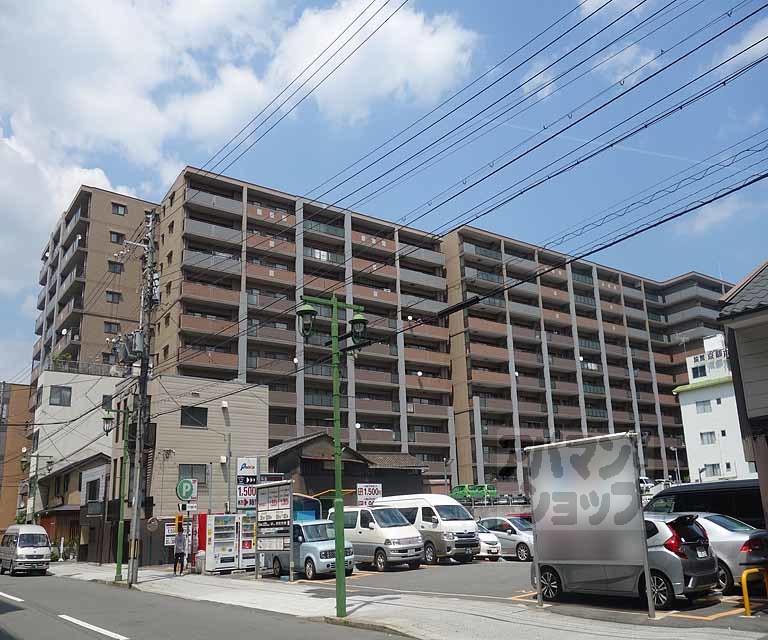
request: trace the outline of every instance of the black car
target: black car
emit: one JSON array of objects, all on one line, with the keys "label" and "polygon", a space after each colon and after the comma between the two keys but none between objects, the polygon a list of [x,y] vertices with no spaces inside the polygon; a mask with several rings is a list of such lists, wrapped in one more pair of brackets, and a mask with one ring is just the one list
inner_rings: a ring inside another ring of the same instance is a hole
[{"label": "black car", "polygon": [[757,528],[766,527],[758,480],[749,480],[736,480],[702,483],[683,484],[664,489],[651,499],[645,509],[649,512],[667,513],[676,512],[704,512],[717,513],[733,517]]}]

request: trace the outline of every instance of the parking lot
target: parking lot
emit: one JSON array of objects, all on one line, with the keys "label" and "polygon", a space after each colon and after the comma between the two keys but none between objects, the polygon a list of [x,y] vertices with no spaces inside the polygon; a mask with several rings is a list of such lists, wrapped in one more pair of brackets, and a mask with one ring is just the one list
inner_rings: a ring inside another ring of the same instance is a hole
[{"label": "parking lot", "polygon": [[[536,607],[536,596],[530,585],[530,563],[523,563],[513,560],[493,562],[478,560],[464,566],[453,562],[432,566],[423,565],[420,569],[397,568],[381,573],[371,570],[357,570],[347,581],[348,594],[385,595],[395,593],[444,598],[456,598],[498,602],[500,608],[512,602]],[[664,625],[684,628],[699,627],[734,629],[765,633],[768,628],[768,603],[763,592],[756,588],[752,602],[754,617],[746,618],[740,595],[721,596],[717,594],[697,600],[692,605],[682,598],[674,611],[658,611],[656,621],[664,620]],[[637,600],[624,598],[566,595],[560,602],[545,605],[547,612],[590,619],[646,625],[653,625],[654,621],[648,620],[644,604]],[[296,582],[305,585],[311,584],[318,598],[334,598],[336,581],[332,578],[322,578],[309,582],[296,573]],[[254,580],[254,573],[245,573],[235,577]],[[269,582],[276,579],[265,577]]]}]

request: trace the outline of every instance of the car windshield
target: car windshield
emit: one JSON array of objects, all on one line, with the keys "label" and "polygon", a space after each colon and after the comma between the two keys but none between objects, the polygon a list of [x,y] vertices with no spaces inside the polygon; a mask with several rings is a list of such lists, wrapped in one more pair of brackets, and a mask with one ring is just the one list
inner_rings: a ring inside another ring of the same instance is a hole
[{"label": "car windshield", "polygon": [[743,522],[732,517],[718,514],[713,514],[715,515],[706,516],[706,519],[723,528],[731,532],[745,532],[754,530],[755,528],[750,525]]},{"label": "car windshield", "polygon": [[46,534],[22,534],[19,536],[18,545],[20,547],[49,547],[49,540]]},{"label": "car windshield", "polygon": [[332,540],[335,538],[334,531],[334,525],[331,523],[324,523],[320,524],[314,524],[304,525],[303,528],[305,536],[305,540],[309,542],[316,542],[328,540]]},{"label": "car windshield", "polygon": [[437,505],[436,509],[442,520],[449,521],[455,521],[472,520],[472,517],[466,509],[460,505]]},{"label": "car windshield", "polygon": [[372,510],[373,516],[379,526],[383,528],[406,526],[410,524],[409,522],[398,509],[392,508],[384,508],[382,509],[376,509]]},{"label": "car windshield", "polygon": [[482,533],[492,533],[486,527],[479,523],[477,523],[477,527],[479,532]]},{"label": "car windshield", "polygon": [[509,518],[510,523],[518,529],[523,531],[527,531],[532,530],[532,526],[530,522],[521,518]]}]

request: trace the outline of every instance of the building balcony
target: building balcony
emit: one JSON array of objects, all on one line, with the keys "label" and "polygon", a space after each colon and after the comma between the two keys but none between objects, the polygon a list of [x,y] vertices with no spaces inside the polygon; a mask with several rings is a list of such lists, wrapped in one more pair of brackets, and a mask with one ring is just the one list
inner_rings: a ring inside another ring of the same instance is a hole
[{"label": "building balcony", "polygon": [[404,360],[408,363],[412,363],[431,364],[437,366],[442,366],[446,367],[450,365],[450,354],[438,351],[427,350],[411,347],[405,347],[403,351]]},{"label": "building balcony", "polygon": [[[626,333],[625,326],[608,322],[603,322],[603,329],[605,334],[615,337],[625,337]],[[644,337],[647,338],[647,335]]]},{"label": "building balcony", "polygon": [[660,366],[664,367],[669,366],[674,363],[681,362],[685,362],[685,353],[682,354],[681,353],[678,360],[674,355],[658,352],[653,352],[654,361],[657,367]]},{"label": "building balcony", "polygon": [[665,394],[659,393],[659,404],[666,406],[678,406],[678,401],[676,396],[672,394]]},{"label": "building balcony", "polygon": [[463,242],[463,252],[465,256],[472,256],[475,261],[494,265],[500,263],[503,257],[501,252],[498,250],[484,247],[468,242]]},{"label": "building balcony", "polygon": [[62,301],[66,300],[74,291],[80,291],[85,284],[85,270],[81,267],[77,267],[71,271],[61,283],[59,290],[59,300]]},{"label": "building balcony", "polygon": [[407,405],[407,414],[420,417],[428,417],[447,418],[449,414],[450,406],[446,405],[425,404],[408,402]]},{"label": "building balcony", "polygon": [[564,291],[555,287],[543,285],[540,287],[541,293],[543,299],[549,302],[560,303],[564,304],[569,302],[569,295],[568,291]]},{"label": "building balcony", "polygon": [[337,244],[343,244],[345,232],[344,227],[309,219],[305,219],[303,225],[303,233],[305,238],[315,238]]},{"label": "building balcony", "polygon": [[397,278],[396,268],[392,265],[381,262],[360,258],[353,257],[352,262],[352,266],[353,272],[389,280],[393,282]]},{"label": "building balcony", "polygon": [[622,287],[619,283],[604,279],[600,278],[598,280],[598,286],[600,291],[617,295],[621,295]]},{"label": "building balcony", "polygon": [[622,356],[626,356],[626,351],[625,347],[613,344],[607,343],[605,345],[605,351],[607,355]]},{"label": "building balcony", "polygon": [[[385,357],[389,359],[396,358],[398,357],[398,350],[396,344],[380,343],[376,343],[365,347],[362,349],[361,353],[365,355],[372,355]],[[416,361],[429,362],[430,354],[434,354],[436,352],[424,351],[425,356],[419,356],[421,359]],[[416,349],[411,349],[411,351],[418,352],[421,350]],[[419,355],[414,353],[414,358]]]},{"label": "building balcony", "polygon": [[558,380],[551,380],[552,392],[557,395],[566,395],[571,396],[579,394],[579,388],[577,383],[568,381]]},{"label": "building balcony", "polygon": [[[581,361],[579,364],[583,376],[602,377],[603,373],[602,365],[595,362],[587,361]],[[619,367],[613,367],[616,369],[622,369]]]},{"label": "building balcony", "polygon": [[43,288],[38,295],[37,302],[36,306],[37,310],[42,310],[45,308],[46,294],[46,290],[47,289]]},{"label": "building balcony", "polygon": [[[553,404],[553,411],[556,416],[562,418],[580,418],[581,416],[580,407],[571,405]],[[545,409],[546,409],[546,405],[540,405]]]},{"label": "building balcony", "polygon": [[644,322],[646,319],[646,312],[642,309],[637,309],[633,307],[629,306],[625,306],[624,308],[626,316],[631,319],[642,321]]},{"label": "building balcony", "polygon": [[249,233],[246,237],[246,246],[250,249],[269,255],[274,255],[292,258],[296,257],[296,246],[293,241],[282,238],[267,237]]},{"label": "building balcony", "polygon": [[541,316],[541,311],[539,307],[518,302],[511,301],[507,303],[511,318],[512,317],[522,317],[528,319],[539,319]]},{"label": "building balcony", "polygon": [[718,321],[719,311],[702,306],[695,306],[690,308],[673,313],[667,314],[667,322],[670,324],[676,324],[693,320],[708,320],[714,322]]},{"label": "building balcony", "polygon": [[84,240],[75,240],[63,254],[60,267],[61,271],[66,271],[71,264],[75,263],[75,257],[79,261],[83,260],[86,254],[87,250]]},{"label": "building balcony", "polygon": [[601,345],[599,341],[592,339],[579,337],[578,342],[579,348],[581,352],[591,352],[595,353],[601,351]]},{"label": "building balcony", "polygon": [[510,377],[508,372],[489,371],[473,368],[471,373],[473,384],[508,388],[510,385]]},{"label": "building balcony", "polygon": [[425,391],[429,391],[445,393],[450,393],[452,389],[452,383],[451,379],[439,378],[427,376],[410,375],[406,375],[406,387],[409,389],[416,389]]},{"label": "building balcony", "polygon": [[470,345],[470,354],[474,360],[481,361],[508,362],[509,358],[509,352],[507,348],[503,347],[498,347],[476,342],[472,342]]},{"label": "building balcony", "polygon": [[269,400],[270,406],[277,406],[295,408],[297,405],[297,399],[295,391],[277,391],[269,390]]},{"label": "building balcony", "polygon": [[610,387],[610,392],[612,399],[620,400],[625,401],[630,401],[632,398],[632,393],[630,389],[628,389],[617,387]]},{"label": "building balcony", "polygon": [[392,254],[396,249],[394,240],[381,237],[371,233],[352,230],[351,235],[352,244],[366,247],[368,249],[374,249],[385,253]]},{"label": "building balcony", "polygon": [[617,316],[622,316],[625,308],[621,304],[617,303],[610,302],[605,300],[601,300],[600,306],[603,314]]},{"label": "building balcony", "polygon": [[[577,326],[579,330],[588,330],[592,332],[599,332],[599,324],[597,320],[592,318],[578,315],[577,314],[576,319]],[[604,328],[606,325],[604,322]]]},{"label": "building balcony", "polygon": [[[585,396],[600,397],[605,397],[606,389],[603,385],[592,382],[584,382],[582,386]],[[566,384],[558,381],[558,385],[562,384]],[[573,383],[567,383],[568,384],[575,384]]]},{"label": "building balcony", "polygon": [[32,354],[34,360],[39,360],[39,356],[42,346],[42,338],[38,338],[33,344]]},{"label": "building balcony", "polygon": [[624,297],[637,301],[644,301],[644,295],[641,289],[638,289],[624,285],[622,289]]},{"label": "building balcony", "polygon": [[253,280],[260,281],[271,284],[278,284],[296,286],[296,273],[293,271],[265,266],[258,264],[247,263],[246,272],[247,277]]},{"label": "building balcony", "polygon": [[256,310],[260,313],[270,313],[293,316],[296,310],[297,302],[288,298],[270,296],[257,294],[247,294],[247,303],[250,310]]},{"label": "building balcony", "polygon": [[365,429],[361,428],[356,431],[357,442],[364,445],[369,444],[373,445],[382,444],[397,444],[399,447],[400,439],[400,432],[389,429],[382,428],[376,429]]},{"label": "building balcony", "polygon": [[183,266],[196,268],[210,272],[219,273],[225,273],[239,276],[241,272],[241,263],[239,259],[239,255],[235,257],[228,255],[221,255],[198,251],[185,249],[183,253]]},{"label": "building balcony", "polygon": [[[515,377],[516,381],[516,386],[518,390],[545,391],[545,380],[541,378],[520,375]],[[558,384],[567,384],[565,383],[560,383],[558,380]],[[578,393],[578,388],[576,388],[576,392]]]},{"label": "building balcony", "polygon": [[516,466],[516,459],[514,451],[504,451],[506,452],[492,453],[485,453],[483,456],[483,460],[485,465],[496,467],[512,467]]},{"label": "building balcony", "polygon": [[334,293],[343,300],[346,296],[346,283],[344,279],[331,278],[317,276],[310,274],[304,273],[303,288],[305,293],[313,295],[318,295],[325,298],[329,298]]},{"label": "building balcony", "polygon": [[286,344],[295,345],[297,335],[295,330],[283,329],[275,327],[263,326],[259,326],[258,321],[254,322],[252,321],[248,327],[247,334],[249,340],[270,342],[274,341]]},{"label": "building balcony", "polygon": [[648,351],[639,350],[634,348],[631,353],[632,353],[632,357],[633,361],[646,362],[650,362],[650,355]]},{"label": "building balcony", "polygon": [[576,362],[573,358],[568,358],[554,357],[550,356],[549,363],[551,369],[563,371],[569,371],[576,372]]},{"label": "building balcony", "polygon": [[71,320],[74,314],[78,314],[78,325],[79,323],[79,317],[83,312],[83,301],[79,298],[71,298],[59,312],[56,317],[55,326],[58,330],[60,329]]},{"label": "building balcony", "polygon": [[401,294],[402,308],[403,312],[410,310],[436,315],[448,307],[448,303],[418,296],[407,294]]},{"label": "building balcony", "polygon": [[303,250],[303,254],[304,262],[323,267],[327,271],[329,267],[334,267],[338,269],[344,269],[345,257],[343,252],[336,252],[304,245]]},{"label": "building balcony", "polygon": [[66,334],[62,335],[60,333],[58,340],[53,346],[53,350],[58,357],[68,352],[72,357],[72,359],[77,359],[76,357],[81,344],[80,327],[72,327]]},{"label": "building balcony", "polygon": [[634,424],[634,415],[632,412],[620,410],[613,410],[612,414],[615,422],[627,424]]},{"label": "building balcony", "polygon": [[510,399],[496,398],[490,398],[478,397],[480,410],[485,412],[504,413],[512,414],[514,407],[513,401]]},{"label": "building balcony", "polygon": [[532,260],[516,256],[506,256],[505,268],[508,275],[514,274],[530,276],[538,272],[543,266]]},{"label": "building balcony", "polygon": [[[577,308],[588,309],[595,309],[597,305],[596,299],[593,296],[580,293],[574,293],[573,300],[574,304]],[[618,310],[617,313],[621,313]]]},{"label": "building balcony", "polygon": [[287,425],[289,424],[269,424],[269,440],[283,440],[292,439],[297,436],[297,429],[295,424]]},{"label": "building balcony", "polygon": [[651,341],[657,345],[668,345],[671,341],[669,335],[664,334],[653,331],[650,331],[650,337]]},{"label": "building balcony", "polygon": [[422,432],[410,432],[408,438],[410,443],[414,445],[435,446],[440,446],[449,447],[450,445],[448,433]]},{"label": "building balcony", "polygon": [[48,270],[49,264],[47,259],[43,264],[39,272],[38,283],[44,286],[47,282]]},{"label": "building balcony", "polygon": [[634,373],[635,380],[641,382],[648,382],[648,383],[652,382],[652,377],[651,372],[646,370],[636,369]]},{"label": "building balcony", "polygon": [[657,426],[657,417],[655,413],[639,412],[639,417],[641,424],[648,426]]},{"label": "building balcony", "polygon": [[642,402],[651,404],[655,404],[655,398],[654,394],[650,392],[645,392],[639,391],[636,393],[638,402]]},{"label": "building balcony", "polygon": [[388,400],[377,400],[362,398],[356,398],[355,403],[355,408],[358,413],[391,414],[400,414],[400,407],[399,403]]},{"label": "building balcony", "polygon": [[229,227],[186,218],[184,222],[184,234],[187,236],[220,242],[239,246],[242,244],[243,234],[242,230],[239,225],[236,227]]},{"label": "building balcony", "polygon": [[615,365],[607,365],[607,371],[610,377],[623,380],[629,378],[629,373],[627,368]]},{"label": "building balcony", "polygon": [[630,337],[635,338],[641,340],[647,341],[648,337],[648,332],[645,330],[632,327],[627,327],[626,332]]},{"label": "building balcony", "polygon": [[[381,316],[364,312],[364,315],[368,321],[368,328],[369,330],[387,331],[396,330],[398,325],[396,318]],[[409,331],[407,335],[417,335]]]},{"label": "building balcony", "polygon": [[42,335],[43,331],[44,318],[44,314],[40,313],[35,322],[34,333],[37,335]]},{"label": "building balcony", "polygon": [[292,228],[296,226],[296,219],[295,215],[283,210],[276,209],[276,208],[260,204],[248,203],[247,208],[247,215],[250,220],[260,221],[271,225],[283,228]]},{"label": "building balcony", "polygon": [[386,371],[375,371],[366,369],[356,368],[355,371],[355,380],[356,384],[376,385],[381,385],[390,387],[399,385],[398,374],[394,372]]},{"label": "building balcony", "polygon": [[[307,406],[332,409],[333,407],[333,395],[330,391],[328,392],[318,390],[305,390],[304,403]],[[341,409],[346,411],[348,408],[348,398],[343,395],[340,398]]]},{"label": "building balcony", "polygon": [[240,299],[240,291],[197,282],[183,281],[181,285],[181,298],[207,302],[213,302],[232,307],[238,307]]},{"label": "building balcony", "polygon": [[232,337],[237,336],[239,332],[238,323],[236,320],[217,319],[212,319],[185,314],[181,314],[179,325],[180,329],[185,332],[201,334],[215,334],[222,337]]},{"label": "building balcony", "polygon": [[662,415],[662,425],[665,427],[682,427],[682,421],[678,417],[674,416],[670,416]]},{"label": "building balcony", "polygon": [[520,415],[533,416],[539,417],[548,415],[548,411],[546,403],[542,402],[520,401],[518,403],[518,410]]},{"label": "building balcony", "polygon": [[404,257],[409,260],[432,266],[445,266],[445,256],[440,252],[403,243],[400,243],[400,248],[399,252],[402,259]]},{"label": "building balcony", "polygon": [[719,291],[714,291],[697,285],[693,285],[675,292],[665,294],[665,301],[667,305],[671,305],[695,298],[707,300],[711,302],[719,302],[722,293]]},{"label": "building balcony", "polygon": [[395,306],[397,303],[397,295],[395,291],[388,289],[384,289],[374,288],[362,285],[353,284],[353,295],[356,300],[362,303],[369,302],[373,302]]},{"label": "building balcony", "polygon": [[476,296],[480,296],[479,301],[475,304],[475,308],[479,310],[489,311],[498,313],[501,312],[503,313],[506,307],[506,301],[504,297],[494,297],[496,296],[483,297],[482,293],[472,291],[468,291],[465,297],[465,300],[470,299]]},{"label": "building balcony", "polygon": [[[558,334],[547,331],[545,334],[549,345],[569,348],[573,348],[574,344],[572,336],[563,334]],[[598,344],[598,351],[599,349],[599,342]]]},{"label": "building balcony", "polygon": [[[404,331],[404,336],[416,336],[425,338],[429,338],[441,341],[448,341],[450,333],[448,328],[427,324],[420,324]],[[408,322],[406,322],[404,326],[408,327]]]},{"label": "building balcony", "polygon": [[242,200],[214,194],[187,187],[185,204],[197,208],[215,211],[222,211],[234,215],[241,216],[243,212],[243,204]]},{"label": "building balcony", "polygon": [[[324,433],[332,437],[333,437],[334,433],[333,427],[324,427],[312,425],[305,425],[305,435],[311,435],[319,433]],[[346,428],[342,428],[340,431],[340,437],[342,442],[345,443],[349,442],[349,430]]]},{"label": "building balcony", "polygon": [[296,371],[296,365],[289,359],[280,359],[258,356],[254,357],[249,355],[247,358],[247,367],[249,371],[253,371],[258,373],[262,373],[279,375],[294,374]]},{"label": "building balcony", "polygon": [[400,276],[401,282],[412,284],[417,286],[442,292],[446,290],[446,278],[414,270],[400,267]]},{"label": "building balcony", "polygon": [[235,353],[228,353],[213,351],[201,351],[196,349],[186,348],[179,349],[179,366],[190,366],[229,370],[236,371],[238,367],[238,355]]},{"label": "building balcony", "polygon": [[522,364],[526,365],[530,365],[538,367],[542,367],[544,362],[542,353],[522,351],[515,349],[514,352],[514,362],[517,367]]},{"label": "building balcony", "polygon": [[[539,343],[541,340],[541,332],[537,329],[531,329],[527,327],[512,325],[512,334],[514,342]],[[505,329],[505,325],[500,325]]]},{"label": "building balcony", "polygon": [[478,287],[493,289],[497,287],[505,281],[501,274],[493,272],[488,272],[476,269],[472,267],[465,267],[464,271],[466,280],[471,282]]}]

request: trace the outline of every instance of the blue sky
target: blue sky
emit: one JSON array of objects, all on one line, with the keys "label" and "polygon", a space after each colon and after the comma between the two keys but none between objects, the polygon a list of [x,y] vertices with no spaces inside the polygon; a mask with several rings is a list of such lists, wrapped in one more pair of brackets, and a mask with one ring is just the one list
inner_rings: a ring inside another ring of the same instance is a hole
[{"label": "blue sky", "polygon": [[[191,5],[170,0],[163,3],[36,3],[9,7],[0,23],[0,162],[0,206],[6,231],[0,241],[0,298],[5,312],[0,319],[0,378],[10,378],[28,364],[34,318],[39,251],[54,220],[82,182],[158,200],[183,164],[201,165],[367,5],[363,20],[383,7],[344,52],[356,44],[400,4],[400,0],[328,2],[202,2]],[[569,10],[575,10],[555,29],[490,73],[474,91],[497,79],[607,0],[565,0],[542,3],[411,0],[321,87],[226,173],[298,194],[318,195],[317,186],[485,72]],[[538,132],[520,152],[622,92],[760,6],[757,1],[647,0],[576,52],[577,45],[641,1],[613,0],[565,37],[499,81],[497,85],[371,170],[322,197],[334,202],[452,128],[555,62],[554,66],[515,91],[501,106],[527,97],[518,109],[537,103],[442,162],[370,200],[354,205],[368,190],[339,203],[388,220],[396,220],[470,174],[487,175],[488,162]],[[768,126],[766,62],[747,75],[622,144],[535,189],[477,222],[480,226],[537,244],[562,230]],[[766,188],[759,185],[593,258],[598,261],[660,280],[694,269],[737,281],[765,258]],[[727,34],[416,223],[429,231],[558,158],[768,34],[768,9]],[[726,68],[674,96],[679,100],[768,50],[764,42]],[[619,41],[577,70],[535,93],[543,84],[620,36]],[[623,127],[620,132],[672,104],[671,99]],[[565,87],[568,80],[604,59],[603,65]],[[720,16],[717,21],[675,48],[676,43]],[[578,110],[579,105],[605,90],[604,94]],[[575,251],[578,241],[559,247]],[[641,71],[616,83],[642,65]]]}]

